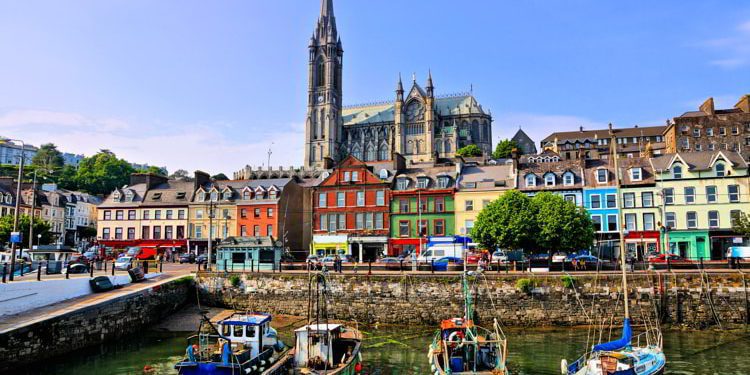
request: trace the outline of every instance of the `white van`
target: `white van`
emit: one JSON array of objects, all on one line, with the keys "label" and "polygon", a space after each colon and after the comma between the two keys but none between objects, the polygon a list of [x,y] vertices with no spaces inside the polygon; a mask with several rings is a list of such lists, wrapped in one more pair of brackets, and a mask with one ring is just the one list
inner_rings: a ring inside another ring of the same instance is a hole
[{"label": "white van", "polygon": [[421,252],[417,259],[418,262],[423,263],[428,263],[433,260],[437,260],[446,257],[454,257],[458,258],[463,259],[464,254],[464,250],[462,245],[458,244],[438,244],[431,246],[422,252]]}]

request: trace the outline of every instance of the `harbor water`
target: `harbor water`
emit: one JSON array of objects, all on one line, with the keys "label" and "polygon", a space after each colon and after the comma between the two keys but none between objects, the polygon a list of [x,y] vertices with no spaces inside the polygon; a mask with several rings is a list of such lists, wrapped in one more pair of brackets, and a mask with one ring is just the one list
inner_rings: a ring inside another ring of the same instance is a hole
[{"label": "harbor water", "polygon": [[[152,370],[151,374],[177,374],[172,365],[183,357],[187,337],[191,332],[165,332],[154,329],[119,341],[81,350],[38,366],[20,371],[15,374],[57,374],[64,375],[97,374],[144,374],[144,367],[149,366]],[[750,374],[750,334],[743,332],[690,331],[665,331],[664,335],[665,347],[668,363],[666,374],[712,374],[731,375]],[[365,333],[363,357],[365,365],[365,374],[430,374],[426,352],[435,331],[433,327],[371,327],[363,326],[359,328]],[[560,374],[560,359],[574,360],[586,348],[588,332],[587,328],[551,329],[510,329],[506,331],[509,339],[509,365],[512,374]],[[280,334],[287,342],[291,342],[292,327],[280,327]]]}]

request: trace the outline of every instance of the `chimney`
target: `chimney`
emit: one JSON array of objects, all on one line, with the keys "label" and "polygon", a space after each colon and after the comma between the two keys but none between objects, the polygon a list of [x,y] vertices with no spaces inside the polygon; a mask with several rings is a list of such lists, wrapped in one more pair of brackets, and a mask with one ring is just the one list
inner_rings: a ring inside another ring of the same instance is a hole
[{"label": "chimney", "polygon": [[130,177],[130,186],[135,185],[141,183],[146,183],[147,189],[151,189],[156,186],[160,184],[165,183],[169,180],[167,177],[149,173],[133,173]]},{"label": "chimney", "polygon": [[583,126],[579,126],[579,131],[582,132],[583,132]]},{"label": "chimney", "polygon": [[714,98],[710,97],[705,101],[703,102],[699,108],[699,110],[703,112],[707,115],[714,115],[715,113]]},{"label": "chimney", "polygon": [[748,95],[743,95],[735,105],[735,108],[740,110],[745,113],[750,113],[750,94],[746,94]]},{"label": "chimney", "polygon": [[399,153],[395,152],[394,151],[392,155],[393,163],[393,168],[396,173],[397,173],[406,169],[406,159]]},{"label": "chimney", "polygon": [[512,163],[513,167],[513,173],[515,174],[518,169],[519,159],[519,151],[517,148],[513,148],[511,152]]},{"label": "chimney", "polygon": [[193,191],[197,190],[200,186],[203,186],[210,182],[210,176],[208,173],[198,170],[197,169],[194,173],[194,186]]}]

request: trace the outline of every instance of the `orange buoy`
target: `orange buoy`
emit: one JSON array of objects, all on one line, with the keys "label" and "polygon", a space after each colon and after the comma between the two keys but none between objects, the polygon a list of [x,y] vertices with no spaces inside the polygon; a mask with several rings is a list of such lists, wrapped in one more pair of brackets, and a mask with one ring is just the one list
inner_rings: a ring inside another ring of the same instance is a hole
[{"label": "orange buoy", "polygon": [[359,362],[355,364],[355,372],[360,373],[362,371],[362,367],[363,367],[361,362]]},{"label": "orange buoy", "polygon": [[154,373],[155,371],[155,370],[152,366],[148,365],[145,365],[143,369],[143,373],[148,374]]}]

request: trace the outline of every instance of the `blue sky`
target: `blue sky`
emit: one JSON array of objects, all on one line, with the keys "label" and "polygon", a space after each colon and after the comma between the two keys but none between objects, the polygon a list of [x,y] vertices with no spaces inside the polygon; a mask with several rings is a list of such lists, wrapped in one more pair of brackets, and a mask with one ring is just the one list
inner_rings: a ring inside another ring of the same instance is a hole
[{"label": "blue sky", "polygon": [[[105,147],[132,161],[195,170],[229,173],[247,164],[258,166],[266,162],[268,147],[272,148],[271,166],[302,164],[303,124],[306,106],[307,43],[318,16],[319,0],[229,1],[168,1],[138,0],[82,1],[0,0],[0,134],[33,143],[54,142],[65,151],[89,154]],[[556,1],[434,0],[396,1],[334,0],[338,27],[344,46],[344,102],[349,104],[392,99],[398,72],[408,80],[414,72],[421,83],[431,68],[438,95],[469,90],[471,84],[477,99],[494,114],[494,138],[510,137],[521,126],[537,141],[553,131],[614,124],[619,126],[663,124],[666,119],[694,109],[709,95],[722,107],[731,107],[742,94],[750,93],[750,3],[743,1]]]}]

